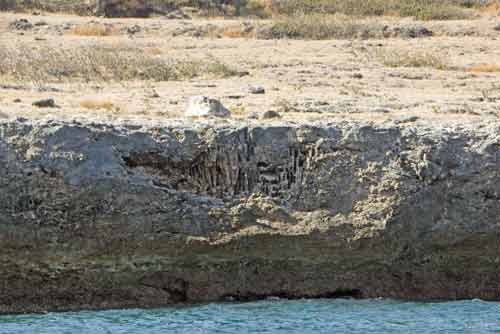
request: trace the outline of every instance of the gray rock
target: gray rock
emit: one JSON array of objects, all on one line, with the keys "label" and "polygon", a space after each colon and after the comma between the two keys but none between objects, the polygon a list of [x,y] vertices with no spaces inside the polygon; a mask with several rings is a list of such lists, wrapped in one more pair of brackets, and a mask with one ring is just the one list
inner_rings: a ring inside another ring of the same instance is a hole
[{"label": "gray rock", "polygon": [[222,105],[222,103],[216,99],[205,96],[195,96],[190,98],[188,107],[185,113],[185,116],[192,117],[206,117],[210,116],[221,117],[230,117],[230,111]]},{"label": "gray rock", "polygon": [[176,9],[168,13],[166,13],[164,17],[167,19],[177,20],[186,19],[190,19],[190,17],[183,12],[183,11],[179,9]]},{"label": "gray rock", "polygon": [[17,19],[9,23],[9,29],[14,30],[29,30],[33,28],[33,24],[28,21],[27,19],[21,18],[22,19]]},{"label": "gray rock", "polygon": [[390,109],[381,107],[377,107],[377,108],[370,109],[369,112],[374,113],[380,113],[384,114],[385,113],[390,113],[391,111]]},{"label": "gray rock", "polygon": [[418,121],[420,118],[417,116],[407,116],[405,117],[401,117],[394,120],[395,123],[398,124],[412,123]]},{"label": "gray rock", "polygon": [[248,87],[248,92],[252,94],[265,94],[265,88],[263,86],[259,85],[252,85]]},{"label": "gray rock", "polygon": [[38,100],[32,103],[32,105],[41,108],[54,108],[58,106],[55,104],[55,100],[51,98],[47,99]]},{"label": "gray rock", "polygon": [[417,24],[415,25],[410,25],[396,26],[392,27],[386,26],[383,29],[383,33],[385,37],[404,37],[408,38],[431,37],[434,33],[422,25]]},{"label": "gray rock", "polygon": [[126,33],[130,35],[134,35],[141,32],[142,30],[142,28],[138,25],[137,24],[126,28],[125,31]]},{"label": "gray rock", "polygon": [[74,26],[73,24],[69,23],[64,23],[61,27],[62,30],[71,30]]},{"label": "gray rock", "polygon": [[255,112],[251,112],[247,114],[247,118],[250,119],[257,119],[259,118],[259,114]]},{"label": "gray rock", "polygon": [[264,114],[263,113],[261,118],[264,119],[280,118],[281,116],[277,111],[273,110],[268,110]]},{"label": "gray rock", "polygon": [[494,27],[494,30],[499,31],[500,31],[500,23],[498,24]]}]

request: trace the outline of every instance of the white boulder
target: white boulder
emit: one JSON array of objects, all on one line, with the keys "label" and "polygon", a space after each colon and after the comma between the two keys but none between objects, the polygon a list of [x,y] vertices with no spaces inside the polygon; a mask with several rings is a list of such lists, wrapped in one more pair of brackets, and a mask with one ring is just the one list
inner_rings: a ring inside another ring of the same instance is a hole
[{"label": "white boulder", "polygon": [[230,117],[230,111],[222,105],[222,103],[216,99],[205,96],[195,96],[190,98],[188,107],[185,113],[185,116],[192,117],[207,117],[211,116],[220,117]]}]

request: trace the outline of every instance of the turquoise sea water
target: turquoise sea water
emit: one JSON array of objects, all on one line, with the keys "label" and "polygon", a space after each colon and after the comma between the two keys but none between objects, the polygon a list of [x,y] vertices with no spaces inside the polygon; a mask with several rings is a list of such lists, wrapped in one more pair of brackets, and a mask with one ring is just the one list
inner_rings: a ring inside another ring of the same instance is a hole
[{"label": "turquoise sea water", "polygon": [[21,334],[26,333],[47,334],[94,334],[205,333],[302,333],[433,333],[500,333],[500,303],[486,302],[480,300],[432,303],[403,302],[388,300],[338,300],[269,300],[257,302],[236,304],[212,304],[148,310],[136,309],[127,310],[91,311],[34,315],[0,316],[0,334]]}]

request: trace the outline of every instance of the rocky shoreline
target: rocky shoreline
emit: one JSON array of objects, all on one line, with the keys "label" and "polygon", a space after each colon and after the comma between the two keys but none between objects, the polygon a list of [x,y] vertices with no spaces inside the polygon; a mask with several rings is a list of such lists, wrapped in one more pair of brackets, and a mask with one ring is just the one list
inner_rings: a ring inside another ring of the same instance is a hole
[{"label": "rocky shoreline", "polygon": [[414,124],[374,123],[359,121],[293,123],[280,121],[268,124],[233,121],[170,121],[150,125],[17,120],[0,121],[0,288],[0,313],[127,307],[147,307],[222,300],[245,300],[277,296],[289,298],[326,297],[437,299],[477,298],[500,301],[500,126],[498,122],[448,126],[427,122]]}]

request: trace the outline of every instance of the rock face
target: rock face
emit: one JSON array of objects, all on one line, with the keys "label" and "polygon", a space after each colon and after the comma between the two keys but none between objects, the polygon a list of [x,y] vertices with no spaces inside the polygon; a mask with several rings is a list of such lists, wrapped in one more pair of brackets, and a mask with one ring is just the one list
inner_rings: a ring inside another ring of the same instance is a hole
[{"label": "rock face", "polygon": [[500,126],[491,124],[443,128],[438,125],[372,125],[359,122],[255,125],[234,122],[217,125],[209,123],[171,123],[154,126],[12,121],[0,120],[0,277],[0,313],[91,308],[155,306],[181,302],[204,302],[231,298],[244,300],[269,296],[296,297],[382,297],[430,299],[480,298],[500,301]]}]

